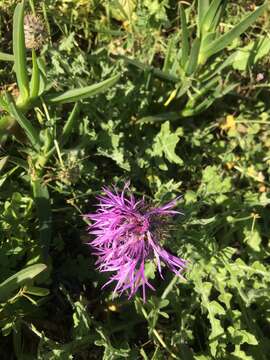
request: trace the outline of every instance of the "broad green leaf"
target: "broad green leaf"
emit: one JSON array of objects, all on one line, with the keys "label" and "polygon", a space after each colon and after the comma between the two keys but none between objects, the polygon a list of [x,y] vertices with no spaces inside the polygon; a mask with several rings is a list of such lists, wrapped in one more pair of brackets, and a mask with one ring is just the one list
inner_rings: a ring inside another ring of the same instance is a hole
[{"label": "broad green leaf", "polygon": [[24,103],[27,101],[29,94],[29,81],[27,71],[26,50],[25,46],[24,29],[24,1],[23,1],[17,5],[15,9],[13,20],[13,48],[15,71],[18,85],[20,92],[18,103]]},{"label": "broad green leaf", "polygon": [[188,61],[189,53],[190,49],[189,42],[189,34],[187,26],[186,17],[185,11],[180,2],[180,15],[181,19],[182,37],[182,43],[181,62],[180,60],[182,68],[184,68],[186,65]]},{"label": "broad green leaf", "polygon": [[8,115],[5,115],[0,117],[0,133],[6,133],[15,125],[16,121],[14,118]]},{"label": "broad green leaf", "polygon": [[9,113],[16,119],[19,124],[24,130],[30,142],[34,148],[39,149],[40,145],[40,141],[38,131],[24,115],[16,105],[12,97],[9,93],[6,93],[5,95],[8,106]]},{"label": "broad green leaf", "polygon": [[49,295],[50,291],[48,289],[34,286],[26,286],[23,290],[24,293],[32,295],[37,296],[43,297]]},{"label": "broad green leaf", "polygon": [[246,235],[246,239],[245,239],[248,245],[253,251],[260,252],[261,250],[261,245],[260,247],[262,240],[260,234],[258,231],[259,230],[254,229],[253,231],[247,231],[245,235]]},{"label": "broad green leaf", "polygon": [[65,92],[65,93],[60,94],[48,96],[47,99],[50,103],[60,103],[62,104],[71,102],[75,102],[95,95],[107,90],[109,88],[118,82],[120,76],[119,74],[117,75],[112,77],[108,79],[97,84],[92,85],[85,87],[77,89],[70,90]]},{"label": "broad green leaf", "polygon": [[231,30],[227,32],[223,35],[219,37],[208,46],[207,48],[203,49],[202,58],[202,63],[203,63],[211,56],[217,53],[225,48],[230,44],[248,28],[251,24],[255,22],[258,17],[263,13],[266,8],[266,3],[257,8],[255,11],[245,17],[241,22],[234,26]]},{"label": "broad green leaf", "polygon": [[200,190],[204,192],[205,190],[206,195],[215,194],[225,193],[231,190],[231,178],[226,176],[223,180],[222,172],[221,174],[220,169],[218,166],[208,166],[203,170],[202,175],[202,183],[200,189]]},{"label": "broad green leaf", "polygon": [[235,57],[233,63],[233,67],[234,69],[242,71],[247,70],[258,62],[262,58],[270,53],[270,42],[269,37],[267,37],[261,38],[261,37],[251,42],[246,46],[240,49],[235,53]]},{"label": "broad green leaf", "polygon": [[34,48],[32,51],[32,75],[30,83],[30,97],[33,99],[37,97],[39,93],[40,81],[40,73],[37,61],[37,57]]},{"label": "broad green leaf", "polygon": [[193,74],[196,70],[198,63],[198,59],[200,50],[201,40],[198,38],[196,38],[193,43],[190,54],[189,59],[189,61],[186,67],[186,75],[189,76]]},{"label": "broad green leaf", "polygon": [[47,268],[45,264],[38,264],[32,265],[16,273],[10,277],[0,284],[0,301],[5,301],[11,296],[14,291],[18,289],[22,286],[28,281],[33,279]]},{"label": "broad green leaf", "polygon": [[14,56],[12,54],[8,54],[1,52],[0,53],[0,60],[5,61],[14,61]]},{"label": "broad green leaf", "polygon": [[132,16],[132,15],[135,10],[137,4],[137,0],[115,0],[110,2],[110,10],[113,18],[119,21],[131,20]]}]

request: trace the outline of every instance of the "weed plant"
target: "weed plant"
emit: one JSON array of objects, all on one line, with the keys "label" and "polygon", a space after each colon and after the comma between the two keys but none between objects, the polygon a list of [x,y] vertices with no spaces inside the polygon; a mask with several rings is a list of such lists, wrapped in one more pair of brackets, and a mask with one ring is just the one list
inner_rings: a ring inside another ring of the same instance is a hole
[{"label": "weed plant", "polygon": [[[269,5],[267,1],[192,0],[184,1],[162,0],[46,0],[41,2],[4,0],[0,4],[0,147],[0,359],[103,359],[256,360],[269,360],[270,304],[269,242],[270,230],[269,220],[270,156]],[[102,288],[109,276],[98,271],[89,245],[88,222],[83,215],[95,211],[96,196],[102,194],[102,186],[121,186],[128,181],[136,197],[144,197],[156,206],[182,195],[179,208],[185,215],[175,219],[171,235],[164,237],[162,245],[172,253],[189,261],[184,280],[163,268],[163,280],[159,277],[155,261],[147,261],[147,277],[156,290],[147,289],[145,302],[140,291],[131,300],[125,295],[113,297],[113,287]]]}]

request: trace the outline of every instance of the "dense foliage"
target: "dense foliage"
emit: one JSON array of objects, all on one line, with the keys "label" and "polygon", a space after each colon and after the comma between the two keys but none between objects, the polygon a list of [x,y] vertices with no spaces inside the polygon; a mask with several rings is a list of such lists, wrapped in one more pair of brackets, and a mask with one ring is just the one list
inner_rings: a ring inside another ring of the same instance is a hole
[{"label": "dense foliage", "polygon": [[[155,0],[65,0],[25,1],[5,0],[0,3],[0,85],[0,325],[1,329],[0,348],[1,359],[167,359],[268,360],[270,350],[270,275],[269,271],[270,203],[270,100],[270,44],[269,5],[260,1],[239,1],[205,0],[191,1]],[[155,261],[147,262],[147,274],[157,291],[147,290],[147,300],[143,301],[141,291],[131,300],[126,296],[112,298],[112,286],[100,290],[109,277],[97,271],[88,245],[87,220],[81,215],[94,211],[97,197],[103,186],[117,185],[121,188],[128,179],[135,194],[157,205],[182,195],[179,208],[186,215],[175,219],[173,231],[163,239],[162,245],[172,253],[190,261],[184,281],[164,268],[164,279],[159,278]]]}]

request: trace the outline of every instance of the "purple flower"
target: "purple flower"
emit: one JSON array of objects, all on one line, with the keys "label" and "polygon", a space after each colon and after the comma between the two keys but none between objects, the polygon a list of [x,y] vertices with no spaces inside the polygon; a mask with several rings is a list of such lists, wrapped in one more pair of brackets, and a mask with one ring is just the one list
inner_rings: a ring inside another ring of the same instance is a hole
[{"label": "purple flower", "polygon": [[145,274],[145,263],[155,259],[159,273],[162,278],[162,264],[167,265],[170,270],[181,277],[181,273],[186,267],[187,261],[177,257],[166,251],[160,244],[161,237],[165,236],[169,227],[171,217],[181,213],[172,209],[176,206],[178,198],[162,206],[154,208],[149,207],[143,198],[137,201],[131,192],[127,183],[121,193],[116,189],[103,188],[105,195],[97,197],[99,201],[98,208],[95,213],[86,215],[92,222],[88,232],[96,237],[89,243],[93,249],[93,254],[98,257],[96,263],[100,272],[115,272],[104,286],[112,282],[116,282],[114,293],[118,292],[120,294],[127,290],[130,298],[134,295],[140,286],[142,286],[143,294],[143,298],[145,301],[145,291],[146,285],[153,290],[156,290],[149,282]]}]

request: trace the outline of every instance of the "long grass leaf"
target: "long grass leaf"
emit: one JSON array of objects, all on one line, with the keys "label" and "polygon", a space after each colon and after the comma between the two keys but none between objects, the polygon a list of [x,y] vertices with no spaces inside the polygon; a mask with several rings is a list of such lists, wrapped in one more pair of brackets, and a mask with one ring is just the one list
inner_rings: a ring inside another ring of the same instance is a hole
[{"label": "long grass leaf", "polygon": [[27,100],[29,93],[29,81],[27,71],[27,66],[26,53],[24,33],[24,1],[16,6],[13,19],[13,49],[15,70],[17,79],[18,86],[20,91],[20,101],[24,102]]},{"label": "long grass leaf", "polygon": [[200,35],[203,19],[209,7],[209,0],[198,0],[198,10],[197,25],[199,32],[198,30],[197,36],[199,37]]},{"label": "long grass leaf", "polygon": [[172,50],[173,50],[175,42],[175,40],[174,38],[170,38],[170,40],[169,40],[166,53],[163,66],[162,71],[166,72],[165,73],[170,71],[171,67]]},{"label": "long grass leaf", "polygon": [[68,140],[69,136],[74,128],[78,117],[79,109],[79,104],[77,101],[74,106],[70,114],[66,123],[65,124],[62,132],[61,141],[62,147]]},{"label": "long grass leaf", "polygon": [[12,54],[8,54],[1,52],[0,53],[0,60],[5,61],[14,61],[14,56]]},{"label": "long grass leaf", "polygon": [[37,61],[37,57],[34,48],[32,51],[32,75],[30,83],[30,97],[33,99],[37,97],[39,92],[40,82],[40,73]]},{"label": "long grass leaf", "polygon": [[34,148],[39,149],[40,147],[40,141],[38,131],[24,115],[16,105],[12,97],[9,93],[6,93],[5,95],[8,106],[8,108],[10,115],[14,117],[22,128],[23,128],[30,142]]},{"label": "long grass leaf", "polygon": [[244,18],[240,23],[235,26],[229,31],[212,42],[209,46],[204,49],[203,50],[203,55],[202,53],[203,59],[204,61],[211,56],[217,53],[222,50],[226,47],[233,42],[233,40],[242,34],[251,24],[255,22],[258,17],[263,13],[266,8],[266,3],[259,7],[253,12]]},{"label": "long grass leaf", "polygon": [[25,268],[21,270],[5,280],[5,281],[0,284],[0,301],[2,302],[6,300],[11,296],[14,291],[18,289],[22,286],[28,281],[33,279],[47,268],[45,264],[39,263],[40,264],[35,264]]},{"label": "long grass leaf", "polygon": [[198,64],[198,60],[200,51],[201,40],[198,38],[196,38],[193,43],[190,54],[189,59],[189,61],[186,67],[186,75],[189,76],[195,72]]},{"label": "long grass leaf", "polygon": [[163,122],[169,120],[171,121],[176,120],[178,120],[180,117],[179,113],[175,112],[169,112],[165,113],[149,116],[144,117],[139,119],[138,122],[139,123],[146,123]]},{"label": "long grass leaf", "polygon": [[49,193],[46,185],[41,183],[39,179],[32,181],[32,186],[34,198],[36,206],[39,223],[39,231],[40,235],[39,236],[40,246],[42,250],[43,256],[44,261],[46,261],[48,256],[48,252],[51,239],[52,231],[51,223],[52,223],[51,207]]},{"label": "long grass leaf", "polygon": [[145,64],[137,60],[128,58],[128,57],[121,55],[123,56],[119,56],[119,58],[123,59],[126,63],[134,66],[142,70],[143,71],[150,72],[155,76],[163,80],[175,83],[178,83],[179,81],[179,77],[173,75],[165,72],[152,66]]},{"label": "long grass leaf", "polygon": [[49,96],[47,98],[48,101],[52,103],[66,103],[75,102],[98,94],[108,89],[115,84],[116,84],[120,77],[119,73],[118,75],[112,77],[101,82],[100,83],[81,88],[67,91],[66,92],[59,95]]},{"label": "long grass leaf", "polygon": [[189,53],[190,49],[189,38],[189,34],[187,26],[186,16],[185,11],[180,3],[180,16],[181,20],[182,36],[182,46],[181,61],[181,65],[183,69],[186,65],[188,61]]},{"label": "long grass leaf", "polygon": [[218,17],[220,7],[222,6],[222,3],[224,3],[224,0],[212,0],[209,7],[203,18],[201,26],[201,35],[203,36],[210,31],[211,32],[215,31],[216,30],[212,28],[212,24],[215,20],[216,17]]}]

